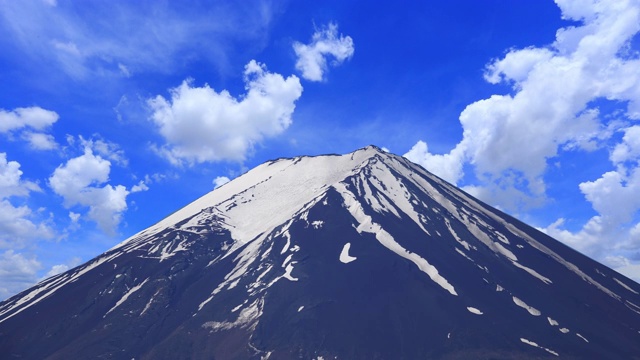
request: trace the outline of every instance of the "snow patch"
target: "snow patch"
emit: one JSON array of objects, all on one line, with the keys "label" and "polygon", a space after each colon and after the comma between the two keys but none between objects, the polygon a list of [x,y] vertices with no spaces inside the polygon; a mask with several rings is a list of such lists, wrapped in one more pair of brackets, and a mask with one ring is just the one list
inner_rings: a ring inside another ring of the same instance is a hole
[{"label": "snow patch", "polygon": [[114,310],[126,301],[130,296],[141,288],[149,279],[150,278],[148,278],[138,285],[135,286],[128,290],[109,311],[107,311],[103,317],[104,318],[105,317]]},{"label": "snow patch", "polygon": [[478,315],[482,315],[483,313],[483,312],[476,308],[472,307],[467,307],[467,310],[472,313]]},{"label": "snow patch", "polygon": [[521,264],[515,261],[512,261],[513,265],[519,268],[524,270],[528,273],[546,284],[551,284],[552,282],[551,280],[544,276],[540,274],[536,271]]},{"label": "snow patch", "polygon": [[282,233],[282,237],[283,235],[286,239],[286,242],[283,248],[280,253],[283,254],[288,250],[291,242],[291,238],[289,233],[288,230]]},{"label": "snow patch", "polygon": [[578,333],[576,333],[576,336],[580,337],[581,339],[588,343],[590,342],[585,338],[585,337]]},{"label": "snow patch", "polygon": [[539,348],[546,351],[547,352],[554,355],[554,356],[558,356],[560,355],[556,352],[550,349],[543,347],[532,341],[528,340],[524,338],[520,338],[521,342],[534,347]]},{"label": "snow patch", "polygon": [[640,306],[639,306],[628,300],[626,300],[625,303],[626,306],[633,311],[639,314],[640,314]]},{"label": "snow patch", "polygon": [[243,309],[239,314],[237,319],[232,322],[225,321],[221,322],[211,321],[205,322],[202,327],[211,331],[225,330],[238,327],[243,328],[248,328],[252,331],[254,330],[262,313],[263,299],[257,299],[249,306]]},{"label": "snow patch", "polygon": [[514,296],[512,298],[514,303],[518,306],[523,308],[527,310],[531,315],[536,316],[540,316],[541,312],[533,307],[526,304],[525,302]]},{"label": "snow patch", "polygon": [[356,260],[358,258],[349,255],[349,252],[351,244],[349,242],[344,245],[344,246],[340,254],[339,260],[343,263],[349,263]]},{"label": "snow patch", "polygon": [[334,186],[344,199],[344,203],[351,214],[358,223],[357,230],[359,233],[363,232],[372,233],[381,244],[398,255],[413,262],[419,269],[427,274],[433,281],[451,294],[457,296],[455,289],[445,278],[440,275],[437,269],[420,256],[407,250],[395,241],[393,237],[378,224],[372,221],[371,217],[365,214],[363,209],[357,201],[352,193],[348,191],[343,183],[339,183]]},{"label": "snow patch", "polygon": [[149,300],[140,314],[140,316],[144,315],[148,310],[151,306],[155,299],[155,298],[161,290],[162,289],[158,289],[154,294]]},{"label": "snow patch", "polygon": [[293,262],[289,264],[288,263],[285,269],[285,275],[284,273],[283,277],[291,281],[298,281],[299,279],[292,276],[291,273],[292,272],[294,268],[293,265],[297,262]]},{"label": "snow patch", "polygon": [[626,289],[631,292],[638,295],[640,294],[636,291],[616,278],[613,278],[614,281],[618,283],[618,284]]},{"label": "snow patch", "polygon": [[456,247],[455,249],[456,251],[457,252],[468,260],[475,263],[473,259],[472,259],[461,250],[460,249]]}]

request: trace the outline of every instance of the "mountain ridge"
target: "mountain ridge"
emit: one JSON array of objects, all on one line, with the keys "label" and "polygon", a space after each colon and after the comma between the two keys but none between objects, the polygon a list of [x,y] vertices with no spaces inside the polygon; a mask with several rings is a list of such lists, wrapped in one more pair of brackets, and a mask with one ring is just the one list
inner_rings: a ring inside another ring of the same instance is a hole
[{"label": "mountain ridge", "polygon": [[[0,304],[0,351],[30,358],[64,358],[73,355],[113,358],[334,358],[492,358],[541,358],[548,357],[579,358],[596,354],[604,358],[633,358],[640,354],[640,305],[639,285],[498,210],[492,208],[401,157],[371,146],[343,155],[286,158],[268,161],[209,193],[87,263],[46,280]],[[38,340],[42,349],[29,349],[27,339]],[[18,325],[27,321],[39,322],[33,329]]]}]

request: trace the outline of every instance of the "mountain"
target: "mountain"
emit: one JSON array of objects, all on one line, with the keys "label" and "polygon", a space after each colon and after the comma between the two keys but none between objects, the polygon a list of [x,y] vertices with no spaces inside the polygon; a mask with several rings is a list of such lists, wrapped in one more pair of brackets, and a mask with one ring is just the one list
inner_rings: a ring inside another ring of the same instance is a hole
[{"label": "mountain", "polygon": [[197,200],[85,264],[45,280],[0,304],[0,354],[3,359],[538,359],[560,357],[564,359],[640,359],[640,285],[454,187],[406,159],[371,146],[348,154],[282,159],[266,162]]}]

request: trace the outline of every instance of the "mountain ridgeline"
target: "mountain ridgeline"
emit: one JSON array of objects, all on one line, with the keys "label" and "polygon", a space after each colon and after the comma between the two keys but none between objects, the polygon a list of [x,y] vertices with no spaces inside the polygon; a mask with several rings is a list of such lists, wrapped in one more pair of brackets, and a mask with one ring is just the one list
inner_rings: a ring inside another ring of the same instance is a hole
[{"label": "mountain ridgeline", "polygon": [[0,304],[0,353],[3,359],[456,359],[640,359],[640,285],[454,187],[406,159],[371,146],[348,154],[282,159],[266,162],[197,200],[85,264],[45,280]]}]

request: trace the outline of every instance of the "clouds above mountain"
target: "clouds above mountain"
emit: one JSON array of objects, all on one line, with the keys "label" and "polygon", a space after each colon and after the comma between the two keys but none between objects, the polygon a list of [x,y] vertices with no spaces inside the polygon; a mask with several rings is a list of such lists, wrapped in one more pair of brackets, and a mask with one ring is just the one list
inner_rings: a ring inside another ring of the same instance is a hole
[{"label": "clouds above mountain", "polygon": [[[563,1],[557,1],[564,19],[577,23],[557,30],[555,42],[548,46],[509,50],[504,57],[487,64],[485,78],[489,83],[509,85],[513,92],[494,96],[469,104],[459,116],[463,129],[463,138],[449,154],[439,155],[430,153],[426,145],[419,143],[406,155],[454,183],[460,183],[466,174],[448,169],[462,169],[465,164],[470,165],[480,183],[466,188],[470,192],[511,211],[516,211],[543,204],[547,196],[545,178],[550,160],[560,161],[559,152],[591,151],[602,148],[610,149],[613,169],[603,174],[601,178],[576,184],[597,213],[579,232],[573,233],[560,229],[561,221],[555,223],[547,229],[551,234],[584,251],[597,251],[589,246],[593,244],[609,249],[615,249],[629,238],[629,231],[637,217],[640,201],[636,200],[638,191],[638,129],[632,122],[640,118],[640,82],[635,74],[640,73],[640,63],[635,52],[629,52],[629,44],[640,29],[640,8],[635,1]],[[615,118],[601,116],[600,107],[613,105],[619,108]],[[620,142],[615,135],[621,132],[625,134]],[[620,233],[620,224],[626,224],[625,230]]]},{"label": "clouds above mountain", "polygon": [[236,98],[226,90],[216,91],[207,84],[201,87],[193,86],[193,80],[186,80],[179,86],[170,90],[171,97],[167,99],[160,95],[147,101],[153,112],[151,119],[167,143],[156,148],[157,152],[176,165],[220,161],[244,161],[253,149],[254,145],[264,138],[276,136],[286,130],[292,122],[292,115],[295,108],[295,103],[301,95],[303,89],[298,78],[294,74],[286,78],[279,74],[269,72],[265,65],[252,60],[244,68],[245,94]]}]

